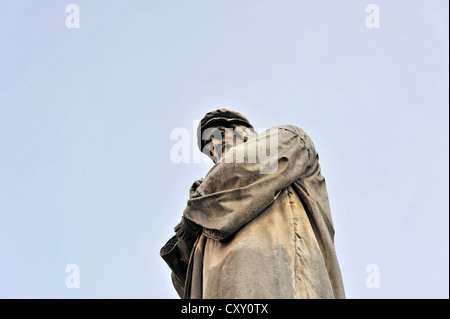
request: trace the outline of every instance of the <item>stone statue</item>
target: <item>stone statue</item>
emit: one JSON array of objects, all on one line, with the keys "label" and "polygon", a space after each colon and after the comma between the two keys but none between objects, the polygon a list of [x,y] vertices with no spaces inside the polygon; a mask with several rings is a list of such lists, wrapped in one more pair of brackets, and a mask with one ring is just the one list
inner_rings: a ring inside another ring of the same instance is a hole
[{"label": "stone statue", "polygon": [[199,124],[198,133],[198,143],[201,151],[209,156],[215,164],[205,177],[193,183],[190,190],[190,197],[180,222],[175,228],[175,234],[160,251],[161,255],[171,269],[173,285],[181,298],[203,299],[210,298],[244,298],[249,299],[272,298],[345,298],[343,283],[334,245],[334,233],[325,180],[321,174],[318,155],[310,138],[300,128],[290,125],[278,126],[259,134],[255,132],[247,118],[235,111],[220,109],[206,114]]}]

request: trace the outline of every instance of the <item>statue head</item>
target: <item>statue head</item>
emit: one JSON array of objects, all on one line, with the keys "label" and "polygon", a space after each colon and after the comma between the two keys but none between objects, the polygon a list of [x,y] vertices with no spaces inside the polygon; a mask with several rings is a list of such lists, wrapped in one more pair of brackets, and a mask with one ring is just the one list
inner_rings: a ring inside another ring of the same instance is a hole
[{"label": "statue head", "polygon": [[212,159],[214,163],[218,162],[230,148],[238,145],[247,141],[247,139],[256,134],[252,126],[246,117],[239,113],[231,110],[223,109],[220,109],[207,113],[200,122],[198,128],[197,133],[198,145],[201,151]]}]

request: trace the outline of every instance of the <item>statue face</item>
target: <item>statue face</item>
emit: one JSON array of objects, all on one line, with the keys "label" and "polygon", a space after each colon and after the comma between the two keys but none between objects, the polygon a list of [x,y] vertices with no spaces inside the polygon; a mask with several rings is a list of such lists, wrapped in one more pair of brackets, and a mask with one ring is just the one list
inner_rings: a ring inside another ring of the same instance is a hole
[{"label": "statue face", "polygon": [[218,126],[213,128],[214,134],[210,136],[210,140],[207,143],[206,150],[209,151],[213,161],[216,163],[220,160],[231,147],[234,147],[243,143],[247,140],[249,136],[247,127],[241,125],[237,125],[232,127]]}]

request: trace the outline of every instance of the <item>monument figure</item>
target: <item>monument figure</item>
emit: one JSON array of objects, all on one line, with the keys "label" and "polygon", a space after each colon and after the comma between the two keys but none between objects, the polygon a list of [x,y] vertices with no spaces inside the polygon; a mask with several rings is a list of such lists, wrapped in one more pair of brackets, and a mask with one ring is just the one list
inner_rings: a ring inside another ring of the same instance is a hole
[{"label": "monument figure", "polygon": [[235,111],[219,109],[206,114],[199,124],[198,133],[199,149],[216,163],[203,179],[195,181],[190,189],[190,196],[180,222],[175,228],[175,234],[162,248],[160,254],[172,270],[172,283],[181,298],[203,299],[210,298],[243,298],[250,299],[273,298],[345,298],[343,283],[334,244],[334,231],[325,180],[321,173],[318,156],[312,141],[304,131],[293,125],[278,126],[257,134],[246,117]]}]

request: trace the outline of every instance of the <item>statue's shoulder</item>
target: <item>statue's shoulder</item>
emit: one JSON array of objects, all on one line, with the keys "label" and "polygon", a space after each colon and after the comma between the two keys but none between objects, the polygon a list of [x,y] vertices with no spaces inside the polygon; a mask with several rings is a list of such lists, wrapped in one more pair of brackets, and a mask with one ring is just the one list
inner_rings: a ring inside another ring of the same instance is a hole
[{"label": "statue's shoulder", "polygon": [[300,128],[294,125],[278,125],[280,126],[275,126],[274,128],[279,130],[280,131],[284,131],[288,132],[292,134],[298,135],[301,139],[309,139],[309,137],[306,133],[305,131],[304,131]]},{"label": "statue's shoulder", "polygon": [[305,135],[306,133],[300,128],[294,125],[281,125],[273,127],[277,129],[289,131],[298,135]]},{"label": "statue's shoulder", "polygon": [[275,126],[274,129],[277,129],[282,132],[285,132],[290,135],[291,134],[298,136],[304,143],[307,148],[311,149],[315,149],[313,141],[311,139],[305,131],[298,127],[294,125],[278,125],[280,126]]}]

